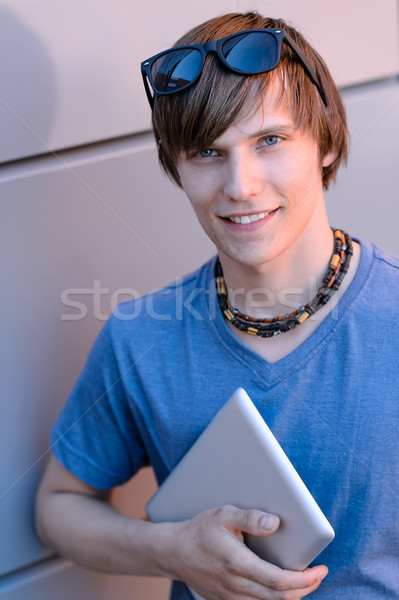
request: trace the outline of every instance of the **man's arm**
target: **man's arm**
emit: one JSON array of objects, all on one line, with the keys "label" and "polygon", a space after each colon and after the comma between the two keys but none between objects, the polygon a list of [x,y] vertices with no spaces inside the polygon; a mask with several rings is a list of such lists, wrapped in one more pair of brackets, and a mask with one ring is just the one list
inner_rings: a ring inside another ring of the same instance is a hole
[{"label": "man's arm", "polygon": [[[110,493],[93,488],[75,476],[61,465],[55,457],[51,457],[37,494],[35,522],[38,535],[43,542],[59,554],[85,567],[104,572],[123,574],[166,575],[157,561],[158,552],[162,553],[162,545],[170,535],[170,524],[163,524],[159,527],[149,522],[128,518],[122,515],[109,502]],[[156,535],[151,531],[156,528]]]},{"label": "man's arm", "polygon": [[314,567],[303,572],[284,571],[258,558],[244,545],[242,532],[258,535],[270,535],[278,528],[278,520],[268,522],[268,514],[254,510],[242,510],[229,506],[204,512],[193,519],[178,523],[152,523],[123,516],[109,503],[109,493],[92,488],[65,469],[56,459],[52,456],[38,491],[36,505],[36,526],[38,534],[44,543],[60,554],[87,568],[110,573],[157,576],[184,581],[203,596],[212,600],[217,598],[236,599],[252,597],[266,600],[270,598],[293,599],[301,598],[315,590],[321,584],[319,576],[327,572],[325,567]]}]

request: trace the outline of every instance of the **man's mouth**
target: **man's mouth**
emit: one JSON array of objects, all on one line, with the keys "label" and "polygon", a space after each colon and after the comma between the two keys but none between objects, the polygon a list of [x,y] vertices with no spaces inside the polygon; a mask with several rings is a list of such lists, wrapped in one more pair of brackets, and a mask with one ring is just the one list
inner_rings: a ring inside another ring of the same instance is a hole
[{"label": "man's mouth", "polygon": [[271,211],[248,215],[237,216],[225,217],[229,220],[235,223],[242,224],[247,224],[258,221],[264,218],[268,215],[275,211],[271,209]]}]

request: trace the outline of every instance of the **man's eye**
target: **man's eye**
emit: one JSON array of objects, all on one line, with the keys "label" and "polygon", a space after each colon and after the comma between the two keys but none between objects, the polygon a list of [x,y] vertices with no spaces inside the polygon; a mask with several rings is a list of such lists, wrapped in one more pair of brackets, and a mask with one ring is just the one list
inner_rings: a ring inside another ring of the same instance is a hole
[{"label": "man's eye", "polygon": [[269,146],[277,144],[280,140],[281,139],[277,136],[271,135],[266,137],[262,140],[262,144],[260,145],[265,145]]},{"label": "man's eye", "polygon": [[199,155],[200,156],[205,158],[214,156],[216,155],[215,151],[209,148],[206,148],[198,153]]}]

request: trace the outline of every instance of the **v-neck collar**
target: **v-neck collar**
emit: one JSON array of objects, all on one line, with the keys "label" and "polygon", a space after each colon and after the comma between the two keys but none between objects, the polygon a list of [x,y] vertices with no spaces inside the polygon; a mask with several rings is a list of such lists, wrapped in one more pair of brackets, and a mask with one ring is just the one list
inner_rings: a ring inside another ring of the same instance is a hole
[{"label": "v-neck collar", "polygon": [[[370,243],[352,238],[361,245],[361,254],[359,264],[355,275],[350,285],[336,306],[340,309],[335,309],[328,314],[317,328],[294,350],[282,358],[274,362],[270,362],[240,340],[229,329],[218,306],[214,278],[214,269],[216,257],[210,261],[207,279],[207,288],[210,292],[207,296],[209,304],[205,308],[209,315],[210,307],[213,307],[214,317],[209,319],[210,325],[226,348],[228,352],[232,353],[237,360],[246,362],[251,369],[266,382],[270,385],[280,380],[285,374],[289,374],[295,369],[300,368],[312,352],[316,350],[319,345],[345,317],[348,308],[353,304],[365,282],[372,264],[374,250]],[[207,304],[207,300],[204,294],[204,303]]]}]

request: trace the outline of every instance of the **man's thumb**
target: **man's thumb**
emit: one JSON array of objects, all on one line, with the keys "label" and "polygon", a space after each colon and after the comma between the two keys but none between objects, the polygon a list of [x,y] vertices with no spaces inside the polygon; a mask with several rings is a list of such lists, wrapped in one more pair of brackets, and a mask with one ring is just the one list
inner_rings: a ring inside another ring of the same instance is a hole
[{"label": "man's thumb", "polygon": [[267,513],[257,510],[238,510],[234,519],[237,529],[245,533],[259,536],[264,535],[269,535],[275,532],[278,528],[280,524],[280,520],[278,516]]},{"label": "man's thumb", "polygon": [[280,520],[278,516],[270,514],[265,513],[259,520],[259,526],[261,530],[260,534],[261,533],[274,533],[278,528],[280,524]]}]

